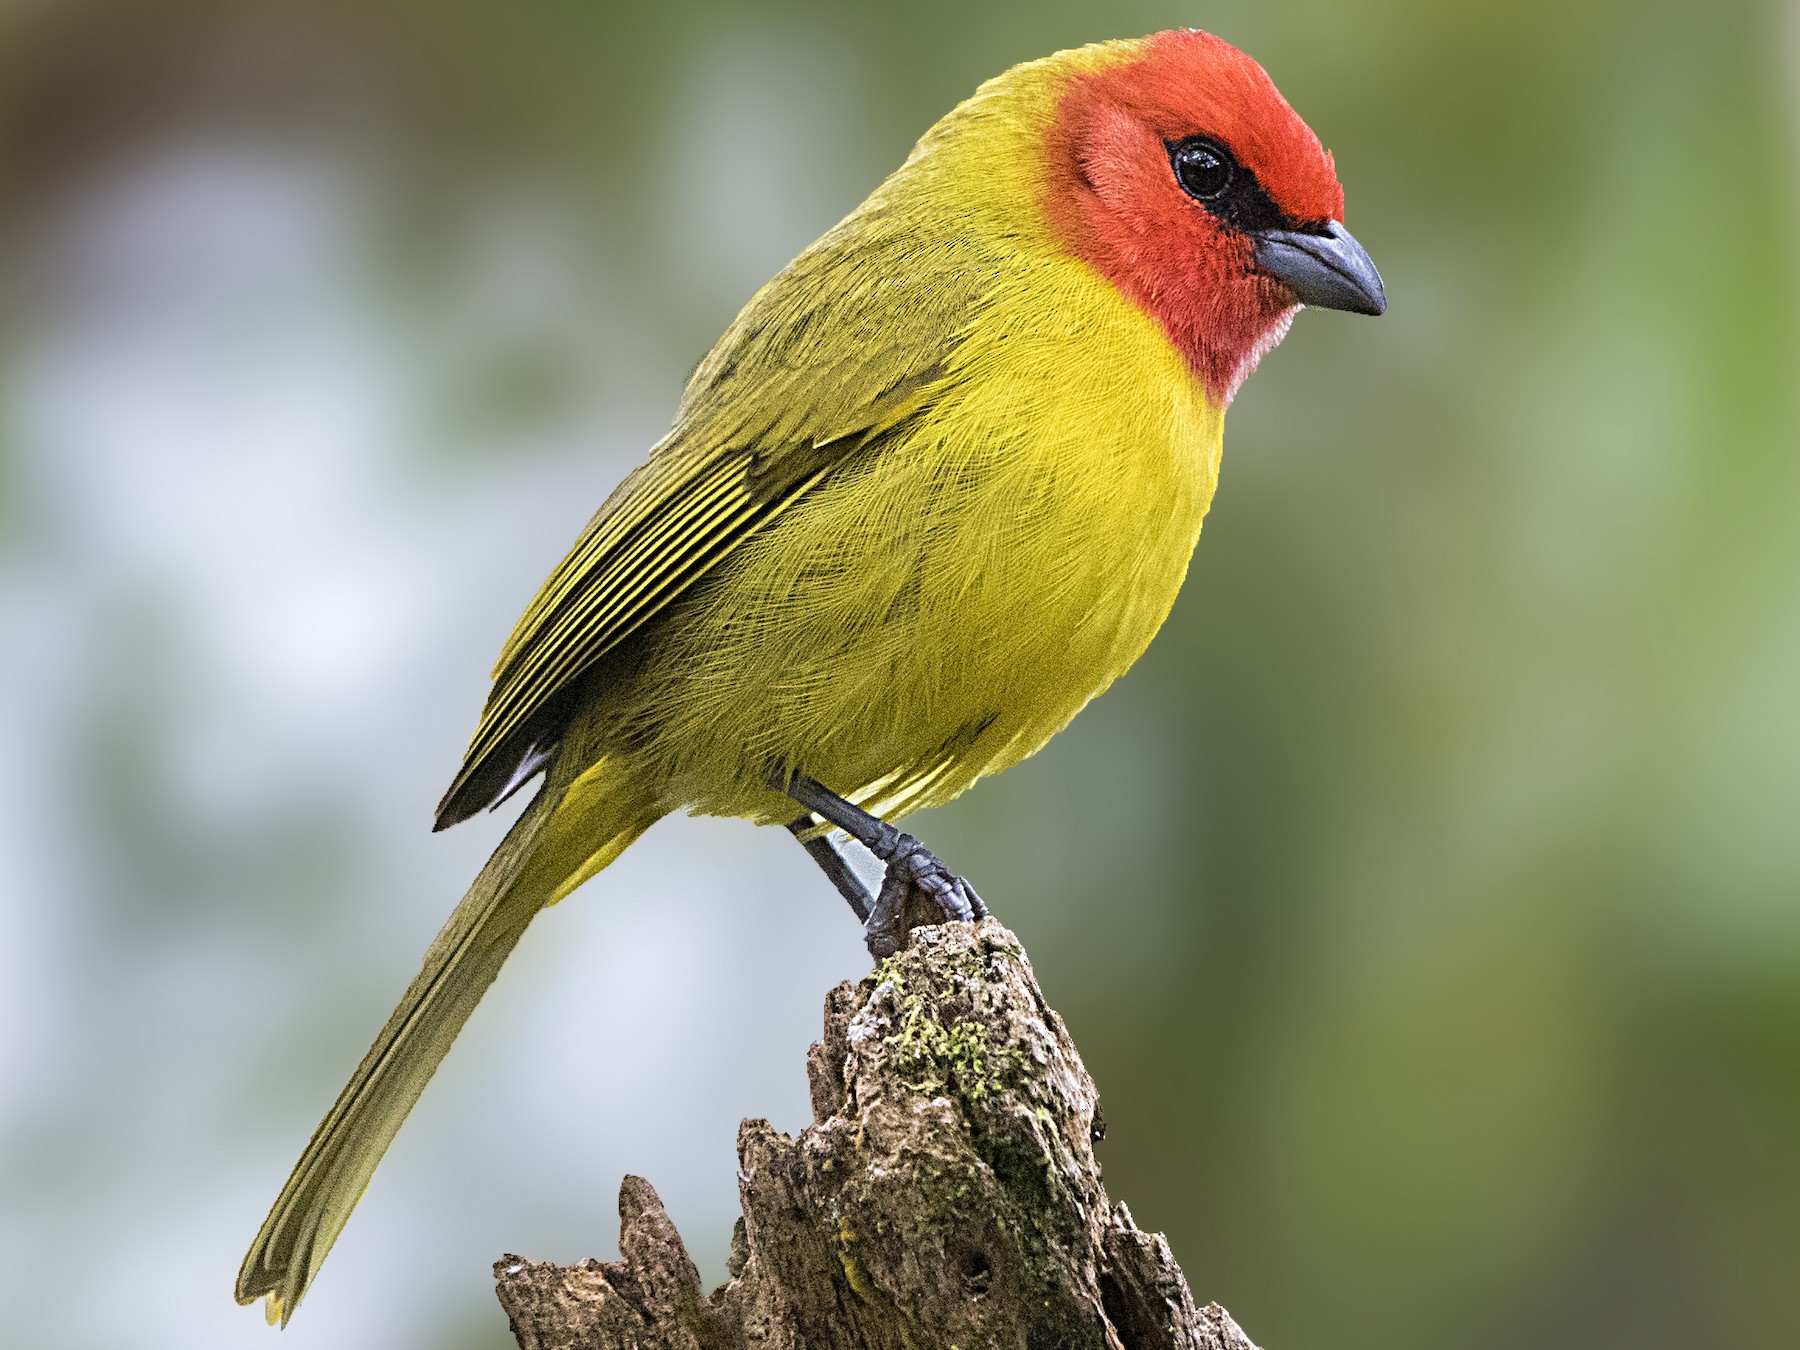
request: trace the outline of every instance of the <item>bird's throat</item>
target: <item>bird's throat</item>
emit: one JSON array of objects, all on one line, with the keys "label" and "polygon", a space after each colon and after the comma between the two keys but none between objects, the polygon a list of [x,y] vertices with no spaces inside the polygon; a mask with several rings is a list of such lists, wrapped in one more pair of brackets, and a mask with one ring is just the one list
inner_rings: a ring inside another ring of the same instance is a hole
[{"label": "bird's throat", "polygon": [[1294,305],[1282,310],[1251,345],[1237,354],[1236,360],[1219,401],[1221,407],[1229,406],[1242,384],[1256,368],[1263,356],[1277,346],[1286,335],[1300,306]]}]

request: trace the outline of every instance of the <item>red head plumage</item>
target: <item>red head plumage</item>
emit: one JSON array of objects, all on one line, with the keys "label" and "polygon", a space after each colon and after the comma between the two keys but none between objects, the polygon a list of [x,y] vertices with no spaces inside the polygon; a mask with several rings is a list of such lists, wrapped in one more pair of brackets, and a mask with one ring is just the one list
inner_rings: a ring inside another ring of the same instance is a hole
[{"label": "red head plumage", "polygon": [[[1218,402],[1227,402],[1256,359],[1283,333],[1297,297],[1283,281],[1258,269],[1251,223],[1288,230],[1322,229],[1342,220],[1343,196],[1329,152],[1283,98],[1259,64],[1224,40],[1196,30],[1177,30],[1146,38],[1127,58],[1073,75],[1050,131],[1046,212],[1063,245],[1092,265],[1158,321]],[[1257,221],[1234,220],[1203,207],[1172,171],[1172,156],[1182,143],[1198,139],[1227,151],[1239,174],[1238,189],[1254,192]]]}]

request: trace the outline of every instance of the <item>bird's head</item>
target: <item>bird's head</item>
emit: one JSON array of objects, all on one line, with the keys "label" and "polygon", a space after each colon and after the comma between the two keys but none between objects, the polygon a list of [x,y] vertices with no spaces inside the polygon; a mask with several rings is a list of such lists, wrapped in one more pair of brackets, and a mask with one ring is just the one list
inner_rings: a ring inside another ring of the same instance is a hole
[{"label": "bird's head", "polygon": [[1159,322],[1217,402],[1227,403],[1256,362],[1284,334],[1297,303],[1377,315],[1385,311],[1384,287],[1371,259],[1343,226],[1343,195],[1331,156],[1277,90],[1260,65],[1222,39],[1196,30],[1178,30],[1090,51],[1102,54],[1071,69],[1050,133],[1046,212],[1063,245],[1088,262]]}]

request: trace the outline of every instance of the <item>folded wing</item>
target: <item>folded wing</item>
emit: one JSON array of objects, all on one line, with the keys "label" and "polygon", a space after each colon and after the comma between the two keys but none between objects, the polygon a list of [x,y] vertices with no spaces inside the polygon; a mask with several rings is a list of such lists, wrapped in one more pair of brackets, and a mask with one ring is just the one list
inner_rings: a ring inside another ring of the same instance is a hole
[{"label": "folded wing", "polygon": [[966,239],[924,240],[873,202],[819,241],[758,293],[697,369],[684,395],[672,431],[604,504],[526,610],[497,660],[492,689],[461,769],[438,807],[437,829],[448,827],[499,801],[543,766],[573,713],[578,681],[604,656],[627,641],[707,572],[835,469],[858,455],[873,453],[925,413],[955,380],[960,336],[977,316],[998,268]]}]

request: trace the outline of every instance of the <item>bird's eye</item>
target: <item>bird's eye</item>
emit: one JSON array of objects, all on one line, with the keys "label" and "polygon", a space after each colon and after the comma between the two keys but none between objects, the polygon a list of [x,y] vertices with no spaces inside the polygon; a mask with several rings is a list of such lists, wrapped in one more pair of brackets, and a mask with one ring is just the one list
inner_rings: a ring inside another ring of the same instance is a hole
[{"label": "bird's eye", "polygon": [[1204,138],[1195,137],[1172,144],[1169,149],[1172,167],[1180,185],[1191,196],[1202,201],[1213,201],[1223,195],[1232,182],[1236,167],[1231,155],[1221,146]]}]

